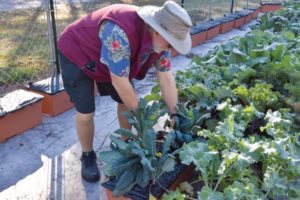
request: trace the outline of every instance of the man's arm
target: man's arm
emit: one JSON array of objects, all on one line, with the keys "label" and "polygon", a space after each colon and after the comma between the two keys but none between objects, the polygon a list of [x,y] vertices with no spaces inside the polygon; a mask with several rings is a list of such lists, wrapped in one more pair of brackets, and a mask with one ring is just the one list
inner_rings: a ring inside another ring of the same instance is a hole
[{"label": "man's arm", "polygon": [[164,72],[157,70],[157,75],[162,96],[168,108],[170,113],[177,113],[176,108],[176,106],[178,102],[178,95],[177,91],[176,84],[174,77],[171,71],[166,71]]},{"label": "man's arm", "polygon": [[106,20],[100,27],[99,33],[99,37],[102,42],[102,46],[100,56],[100,62],[105,63],[109,70],[112,83],[118,94],[125,105],[129,110],[135,110],[138,106],[138,99],[136,94],[129,80],[130,68],[130,46],[127,35],[125,33],[119,26],[112,22]]},{"label": "man's arm", "polygon": [[170,69],[171,68],[171,64],[170,60],[171,56],[170,54],[170,50],[166,50],[161,56],[155,63],[155,66],[157,75],[162,96],[169,110],[169,113],[177,113],[176,108],[176,106],[178,102],[178,96],[175,79]]},{"label": "man's arm", "polygon": [[138,98],[132,86],[132,85],[127,77],[124,77],[116,76],[114,73],[110,72],[111,80],[112,80],[112,84],[125,105],[128,109],[128,110],[133,111],[137,109],[138,107]]}]

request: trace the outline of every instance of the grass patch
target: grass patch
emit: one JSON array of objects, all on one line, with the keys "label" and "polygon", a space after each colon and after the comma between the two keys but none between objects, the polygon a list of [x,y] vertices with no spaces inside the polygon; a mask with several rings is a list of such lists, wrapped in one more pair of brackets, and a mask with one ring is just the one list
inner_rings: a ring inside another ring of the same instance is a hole
[{"label": "grass patch", "polygon": [[29,9],[25,10],[19,10],[8,12],[1,12],[0,29],[0,41],[1,45],[0,52],[0,87],[3,87],[8,84],[15,84],[19,85],[24,83],[26,81],[36,79],[49,71],[49,59],[50,61],[49,46],[47,28],[44,11],[40,9],[33,10]]}]

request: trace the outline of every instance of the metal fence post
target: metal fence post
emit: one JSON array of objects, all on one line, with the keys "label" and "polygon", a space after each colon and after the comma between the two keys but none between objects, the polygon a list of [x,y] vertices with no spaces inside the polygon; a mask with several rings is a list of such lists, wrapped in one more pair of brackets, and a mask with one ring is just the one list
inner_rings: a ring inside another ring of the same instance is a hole
[{"label": "metal fence post", "polygon": [[231,7],[230,12],[233,13],[234,1],[235,0],[232,0],[231,3]]},{"label": "metal fence post", "polygon": [[57,42],[56,32],[56,28],[54,15],[53,0],[45,0],[45,7],[47,19],[48,30],[48,34],[50,46],[50,63],[52,70],[52,77],[56,76],[56,75],[60,74],[60,70],[58,62],[58,57],[57,46],[56,42]]},{"label": "metal fence post", "polygon": [[211,6],[212,2],[210,0],[209,2],[209,21],[211,19],[212,9],[212,4]]},{"label": "metal fence post", "polygon": [[51,93],[59,90],[60,85],[59,81],[60,69],[58,61],[57,41],[56,32],[56,27],[54,15],[53,0],[45,0],[45,7],[47,19],[48,30],[48,34],[50,46],[50,65],[52,72],[50,81],[49,86],[49,92]]},{"label": "metal fence post", "polygon": [[184,5],[184,0],[181,0],[181,6],[183,9]]},{"label": "metal fence post", "polygon": [[50,0],[51,17],[53,33],[54,50],[55,60],[56,70],[56,74],[60,74],[60,69],[58,61],[58,55],[57,40],[57,36],[56,25],[55,18],[54,7],[53,0]]}]

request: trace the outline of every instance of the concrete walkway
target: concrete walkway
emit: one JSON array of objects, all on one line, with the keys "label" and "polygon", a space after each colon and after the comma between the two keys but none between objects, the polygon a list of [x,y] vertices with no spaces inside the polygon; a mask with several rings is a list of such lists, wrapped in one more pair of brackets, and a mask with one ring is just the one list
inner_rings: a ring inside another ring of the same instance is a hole
[{"label": "concrete walkway", "polygon": [[[0,200],[14,200],[18,199],[27,200],[61,199],[70,200],[105,200],[106,196],[99,182],[91,184],[81,180],[80,171],[80,161],[81,149],[75,132],[74,123],[75,110],[72,109],[56,117],[45,117],[42,124],[18,136],[16,136],[0,144]],[[104,97],[96,96],[96,109],[95,122],[96,126],[94,147],[97,152],[109,148],[109,135],[118,128],[118,124],[116,116],[116,104],[108,97]],[[192,53],[200,55],[205,54],[219,44],[235,36],[242,36],[250,30],[247,25],[238,29],[234,29],[226,34],[220,35],[204,44],[192,49]],[[136,88],[140,98],[149,93],[153,85],[154,75],[150,71],[145,80],[136,82]],[[191,59],[181,55],[172,58],[173,71],[185,69],[189,64]],[[103,169],[103,164],[99,162],[99,169]]]}]

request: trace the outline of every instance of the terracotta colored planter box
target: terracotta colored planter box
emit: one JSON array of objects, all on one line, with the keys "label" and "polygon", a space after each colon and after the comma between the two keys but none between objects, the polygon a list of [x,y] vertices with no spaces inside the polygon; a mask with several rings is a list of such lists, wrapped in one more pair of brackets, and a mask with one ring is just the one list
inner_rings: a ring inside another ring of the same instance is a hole
[{"label": "terracotta colored planter box", "polygon": [[213,20],[208,21],[195,24],[191,31],[193,33],[191,34],[196,33],[206,31],[206,36],[205,40],[207,40],[211,39],[217,35],[219,34],[220,28],[220,22]]},{"label": "terracotta colored planter box", "polygon": [[250,22],[253,18],[253,13],[255,12],[251,12],[250,14],[246,16],[245,20],[245,24]]},{"label": "terracotta colored planter box", "polygon": [[207,29],[207,27],[203,26],[203,23],[199,23],[192,26],[191,31],[192,43],[192,47],[194,47],[203,43],[206,41]]},{"label": "terracotta colored planter box", "polygon": [[[194,170],[194,166],[187,166],[182,172],[171,185],[171,186],[168,187],[168,189],[173,190],[175,190],[178,186],[181,183],[190,179],[191,178],[191,174],[190,172]],[[118,198],[112,196],[112,191],[106,188],[105,189],[105,190],[107,197],[108,200],[131,200],[131,198],[122,197],[118,197]],[[161,200],[161,197],[158,199]]]},{"label": "terracotta colored planter box", "polygon": [[249,9],[253,11],[252,15],[252,19],[257,19],[261,9],[261,7],[256,7],[258,8],[251,8]]},{"label": "terracotta colored planter box", "polygon": [[219,18],[215,20],[221,23],[220,26],[220,33],[222,34],[227,32],[233,29],[234,25],[235,19],[228,17],[221,17],[223,18]]},{"label": "terracotta colored planter box", "polygon": [[245,17],[240,17],[242,18],[235,19],[234,28],[238,28],[243,25],[245,24]]},{"label": "terracotta colored planter box", "polygon": [[270,3],[265,2],[267,3],[261,3],[261,12],[273,12],[278,10],[281,9],[282,5],[281,3],[269,2]]},{"label": "terracotta colored planter box", "polygon": [[207,32],[205,31],[206,32],[202,32],[191,35],[192,39],[192,47],[198,46],[199,45],[205,42],[206,40],[206,36]]},{"label": "terracotta colored planter box", "polygon": [[251,21],[252,19],[252,15],[253,11],[252,10],[244,9],[235,13],[241,17],[242,17],[246,18],[244,20],[244,24],[245,24]]},{"label": "terracotta colored planter box", "polygon": [[53,95],[36,91],[35,92],[44,96],[44,98],[42,102],[42,113],[54,117],[52,116],[56,116],[72,108],[73,108],[74,104],[70,101],[70,97],[66,92],[64,89],[64,91],[60,91],[60,92]]},{"label": "terracotta colored planter box", "polygon": [[232,18],[234,19],[234,23],[233,28],[237,28],[241,26],[245,23],[245,16],[237,13],[229,13],[231,14],[227,14],[226,17]]},{"label": "terracotta colored planter box", "polygon": [[41,101],[43,98],[43,96],[24,90],[20,89],[10,93],[0,98],[0,142],[4,141],[8,138],[22,133],[25,131],[30,129],[42,123]]},{"label": "terracotta colored planter box", "polygon": [[221,24],[220,29],[220,33],[222,34],[227,32],[233,29],[234,23],[235,20],[231,20],[233,21],[226,22]]},{"label": "terracotta colored planter box", "polygon": [[65,90],[64,89],[61,77],[53,77],[55,78],[50,78],[31,84],[30,83],[29,89],[32,91],[44,96],[44,98],[42,102],[42,113],[51,116],[56,116],[60,114],[73,107],[73,103],[71,102],[69,97]]},{"label": "terracotta colored planter box", "polygon": [[214,27],[207,30],[207,33],[206,40],[209,40],[215,37],[219,34],[220,30],[220,25],[218,25]]}]

